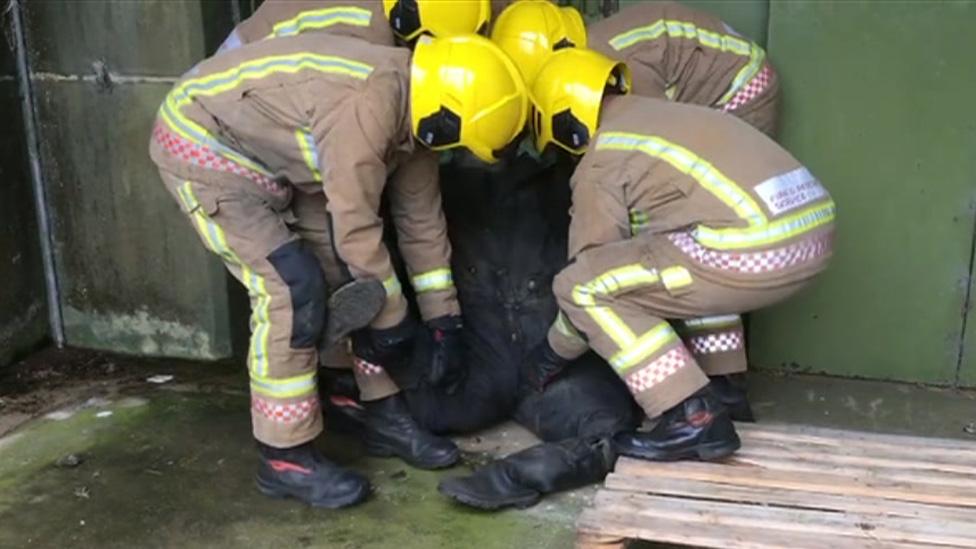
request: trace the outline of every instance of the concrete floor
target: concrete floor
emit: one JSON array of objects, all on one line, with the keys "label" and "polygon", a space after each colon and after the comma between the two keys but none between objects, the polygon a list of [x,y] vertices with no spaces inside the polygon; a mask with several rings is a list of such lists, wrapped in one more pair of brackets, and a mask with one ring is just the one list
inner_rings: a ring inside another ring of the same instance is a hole
[{"label": "concrete floor", "polygon": [[[365,458],[357,440],[334,434],[319,442],[329,456],[369,475],[377,489],[367,504],[343,511],[314,510],[296,503],[270,500],[259,495],[250,483],[255,461],[248,423],[248,403],[243,375],[226,367],[202,365],[172,367],[157,361],[140,370],[138,365],[125,370],[134,374],[115,384],[99,383],[76,395],[76,403],[60,407],[23,424],[0,439],[0,547],[216,547],[455,548],[559,548],[572,547],[574,518],[595,491],[593,487],[555,496],[528,510],[487,514],[452,505],[434,490],[440,476],[459,473],[492,455],[505,454],[532,443],[532,436],[511,424],[458,441],[466,452],[466,464],[451,471],[432,473],[413,469],[397,461]],[[753,398],[762,420],[974,439],[966,427],[976,420],[976,394],[893,384],[811,377],[782,377],[765,374],[752,376]],[[144,382],[145,376],[171,372],[175,379],[159,385]],[[68,455],[80,456],[81,464],[65,463]]]}]

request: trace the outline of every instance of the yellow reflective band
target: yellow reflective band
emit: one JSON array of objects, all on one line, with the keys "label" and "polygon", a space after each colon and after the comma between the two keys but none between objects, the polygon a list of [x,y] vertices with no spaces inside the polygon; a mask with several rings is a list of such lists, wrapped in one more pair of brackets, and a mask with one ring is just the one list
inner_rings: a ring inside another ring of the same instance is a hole
[{"label": "yellow reflective band", "polygon": [[676,85],[672,85],[665,89],[665,97],[669,100],[673,100],[674,98],[677,94],[677,89]]},{"label": "yellow reflective band", "polygon": [[691,274],[685,267],[679,266],[673,266],[662,270],[660,273],[661,280],[666,289],[672,290],[691,285],[693,281]]},{"label": "yellow reflective band", "polygon": [[562,335],[577,342],[583,342],[583,340],[577,329],[571,324],[562,311],[557,314],[557,318],[554,323],[555,329]]},{"label": "yellow reflective band", "polygon": [[748,63],[739,70],[725,94],[717,101],[716,105],[720,106],[724,105],[729,101],[753,78],[760,72],[764,63],[766,55],[764,50],[755,44],[751,44],[750,59]]},{"label": "yellow reflective band", "polygon": [[647,213],[634,210],[629,210],[629,216],[631,235],[633,236],[638,234],[647,228],[649,224],[649,217]]},{"label": "yellow reflective band", "polygon": [[252,391],[274,398],[289,398],[303,395],[312,392],[316,390],[316,373],[315,371],[295,377],[280,379],[275,379],[264,376],[251,375],[250,384]]},{"label": "yellow reflective band", "polygon": [[679,171],[688,175],[733,211],[747,224],[748,228],[734,228],[714,229],[699,224],[691,233],[699,243],[710,248],[723,250],[746,248],[774,244],[831,222],[835,216],[835,207],[832,200],[771,223],[750,194],[712,165],[685,148],[659,137],[623,132],[607,132],[599,135],[596,142],[596,150],[638,151],[666,162]]},{"label": "yellow reflective band", "polygon": [[416,275],[411,278],[412,285],[418,294],[423,293],[450,289],[453,285],[452,271],[448,268],[440,268]]},{"label": "yellow reflective band", "polygon": [[186,80],[176,86],[167,96],[160,110],[160,116],[171,130],[191,142],[213,148],[216,153],[263,175],[270,175],[269,171],[259,164],[224,145],[208,131],[185,116],[181,111],[198,97],[211,97],[233,90],[247,81],[256,80],[278,73],[293,74],[308,70],[322,73],[342,75],[362,80],[368,78],[374,68],[370,65],[341,57],[316,54],[308,52],[263,57],[248,61],[226,70],[206,76]]},{"label": "yellow reflective band", "polygon": [[766,223],[766,218],[760,207],[746,191],[705,160],[683,147],[659,137],[621,132],[606,132],[599,135],[596,146],[596,150],[635,150],[665,161],[677,170],[695,179],[698,183],[735,212],[738,216],[752,225],[760,225]]},{"label": "yellow reflective band", "polygon": [[645,26],[630,30],[612,37],[609,41],[610,46],[619,51],[641,42],[655,40],[666,34],[672,38],[682,38],[696,40],[703,46],[721,51],[744,56],[749,55],[751,43],[734,35],[722,34],[698,28],[693,23],[662,19]]},{"label": "yellow reflective band", "polygon": [[759,227],[747,229],[713,229],[699,224],[692,232],[693,237],[701,244],[712,249],[727,250],[749,248],[774,244],[791,238],[832,222],[835,218],[836,208],[832,199],[828,202],[802,211],[798,213]]},{"label": "yellow reflective band", "polygon": [[387,297],[392,297],[398,295],[402,293],[402,289],[399,281],[395,274],[389,277],[383,281],[383,285],[387,295]]},{"label": "yellow reflective band", "polygon": [[223,230],[199,206],[199,201],[193,192],[191,183],[187,180],[178,189],[180,198],[191,212],[194,224],[211,251],[221,257],[230,268],[239,270],[241,280],[247,289],[252,303],[252,311],[250,321],[251,337],[248,356],[249,370],[255,375],[266,375],[268,371],[268,341],[271,327],[269,311],[271,300],[264,278],[258,275],[241,260],[228,244]]},{"label": "yellow reflective band", "polygon": [[321,174],[319,169],[317,147],[316,149],[315,141],[308,128],[301,128],[295,131],[295,137],[306,165],[312,175],[314,180],[318,182],[322,182]]},{"label": "yellow reflective band", "polygon": [[646,268],[640,264],[632,264],[606,272],[584,285],[575,286],[572,293],[573,302],[584,309],[604,332],[622,349],[627,348],[637,337],[617,314],[609,308],[604,306],[596,306],[595,295],[607,296],[629,288],[657,283],[660,278],[655,270]]},{"label": "yellow reflective band", "polygon": [[711,330],[719,328],[724,328],[738,325],[741,321],[740,315],[733,314],[731,315],[721,315],[685,320],[681,322],[688,331],[700,331]]},{"label": "yellow reflective band", "polygon": [[609,362],[618,372],[622,373],[643,361],[669,344],[677,340],[678,336],[669,323],[665,322],[657,325],[643,335],[631,345],[612,356]]},{"label": "yellow reflective band", "polygon": [[352,6],[340,6],[331,8],[303,11],[294,18],[275,24],[272,32],[267,38],[297,35],[310,30],[326,28],[338,24],[344,24],[354,26],[366,27],[370,25],[372,14],[370,10]]}]

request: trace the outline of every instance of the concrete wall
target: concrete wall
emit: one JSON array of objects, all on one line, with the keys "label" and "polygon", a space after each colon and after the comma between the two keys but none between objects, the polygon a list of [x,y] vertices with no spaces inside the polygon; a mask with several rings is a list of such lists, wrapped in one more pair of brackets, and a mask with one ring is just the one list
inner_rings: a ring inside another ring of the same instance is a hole
[{"label": "concrete wall", "polygon": [[62,290],[61,303],[69,345],[154,355],[202,358],[226,357],[232,353],[232,328],[244,325],[247,316],[232,315],[229,280],[219,262],[206,251],[162,185],[147,154],[148,140],[156,109],[176,78],[215,48],[232,26],[229,4],[223,2],[154,0],[94,0],[83,2],[25,2],[25,16],[38,112],[43,167],[51,201],[57,271]]},{"label": "concrete wall", "polygon": [[30,176],[28,168],[14,56],[5,43],[0,43],[0,129],[0,194],[0,367],[14,356],[40,343],[47,335],[47,320],[44,293],[44,283]]}]

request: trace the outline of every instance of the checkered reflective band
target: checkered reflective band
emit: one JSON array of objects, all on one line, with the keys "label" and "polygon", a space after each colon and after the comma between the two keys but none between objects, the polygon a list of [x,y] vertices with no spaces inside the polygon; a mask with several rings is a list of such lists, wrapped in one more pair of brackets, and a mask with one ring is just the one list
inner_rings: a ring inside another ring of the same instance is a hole
[{"label": "checkered reflective band", "polygon": [[769,85],[774,74],[772,67],[767,62],[759,72],[742,87],[731,99],[721,107],[723,112],[728,112],[736,110],[757,97],[763,93]]}]

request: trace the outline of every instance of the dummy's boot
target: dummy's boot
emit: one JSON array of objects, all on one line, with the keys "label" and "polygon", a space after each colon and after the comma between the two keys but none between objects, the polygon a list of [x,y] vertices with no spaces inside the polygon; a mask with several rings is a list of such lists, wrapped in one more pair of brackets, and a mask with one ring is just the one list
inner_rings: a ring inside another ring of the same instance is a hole
[{"label": "dummy's boot", "polygon": [[716,396],[729,410],[730,416],[734,421],[749,422],[755,422],[755,417],[751,408],[747,395],[745,374],[732,374],[727,375],[711,377],[711,387]]},{"label": "dummy's boot", "polygon": [[329,296],[328,303],[326,327],[319,346],[321,351],[330,347],[353,331],[367,326],[381,310],[386,301],[386,292],[381,282],[374,279],[362,279],[349,282],[338,288]]},{"label": "dummy's boot", "polygon": [[284,449],[275,448],[259,443],[260,462],[256,480],[258,489],[267,496],[278,498],[294,498],[314,507],[337,508],[353,505],[366,499],[371,490],[369,482],[359,474],[336,465],[322,456],[310,442],[296,447]]},{"label": "dummy's boot", "polygon": [[615,459],[610,442],[605,439],[572,439],[556,443],[543,443],[494,462],[468,476],[445,479],[437,487],[441,493],[465,505],[488,510],[510,507],[525,508],[538,502],[542,495],[557,491],[571,489],[602,480],[612,468]]},{"label": "dummy's boot", "polygon": [[663,414],[658,423],[649,431],[642,431],[618,433],[614,438],[615,448],[618,454],[654,461],[672,461],[685,459],[718,460],[733,454],[741,445],[727,409],[712,392],[709,387],[705,387]]},{"label": "dummy's boot", "polygon": [[412,466],[423,469],[437,469],[451,466],[458,461],[460,454],[453,442],[446,438],[436,436],[420,428],[410,414],[408,407],[401,394],[397,394],[375,401],[365,402],[366,420],[365,449],[370,455],[382,457],[397,456]]},{"label": "dummy's boot", "polygon": [[320,399],[324,408],[324,418],[328,430],[346,433],[354,433],[358,434],[364,432],[366,421],[366,412],[364,407],[359,401],[359,392],[352,370],[329,368],[319,368],[319,387]]}]

